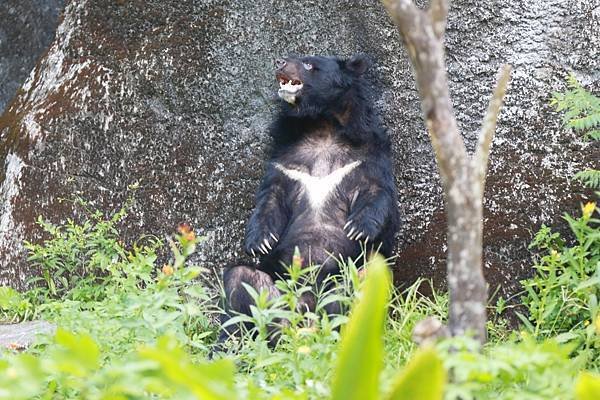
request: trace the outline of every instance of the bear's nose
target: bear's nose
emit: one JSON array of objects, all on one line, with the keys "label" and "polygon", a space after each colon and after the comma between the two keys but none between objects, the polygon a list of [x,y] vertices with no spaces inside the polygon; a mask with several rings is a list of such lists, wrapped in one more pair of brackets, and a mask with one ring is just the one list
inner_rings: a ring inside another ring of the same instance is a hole
[{"label": "bear's nose", "polygon": [[286,65],[286,61],[283,59],[276,59],[275,62],[275,64],[278,69],[282,69]]}]

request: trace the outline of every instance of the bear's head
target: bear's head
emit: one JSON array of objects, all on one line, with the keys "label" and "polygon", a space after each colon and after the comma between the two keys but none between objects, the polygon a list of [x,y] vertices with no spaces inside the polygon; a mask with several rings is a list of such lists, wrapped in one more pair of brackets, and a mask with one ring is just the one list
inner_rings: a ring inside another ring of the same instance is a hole
[{"label": "bear's head", "polygon": [[289,57],[276,60],[276,77],[280,86],[278,93],[279,97],[287,103],[285,110],[288,114],[297,117],[315,117],[328,113],[344,112],[345,106],[349,101],[353,102],[357,97],[362,97],[362,93],[349,93],[350,91],[361,92],[362,83],[362,77],[369,66],[369,62],[365,55],[356,55],[347,60],[336,57],[313,56],[301,57]]}]

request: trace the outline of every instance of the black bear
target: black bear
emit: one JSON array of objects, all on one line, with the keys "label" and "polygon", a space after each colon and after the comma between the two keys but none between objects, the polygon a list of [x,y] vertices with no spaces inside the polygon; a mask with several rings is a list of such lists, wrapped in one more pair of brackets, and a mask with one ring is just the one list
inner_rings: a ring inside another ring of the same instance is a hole
[{"label": "black bear", "polygon": [[[299,248],[306,264],[317,264],[321,266],[317,281],[322,284],[329,276],[339,273],[338,263],[333,256],[343,259],[359,257],[364,248],[364,244],[388,257],[392,256],[395,235],[399,227],[399,215],[389,139],[373,109],[367,84],[364,75],[369,65],[366,56],[358,55],[347,60],[335,57],[312,56],[300,58],[292,57],[276,60],[276,77],[279,83],[280,110],[271,126],[272,147],[264,178],[256,196],[256,206],[247,225],[244,249],[248,254],[261,257],[258,267],[236,266],[227,268],[223,275],[227,312],[239,312],[248,314],[252,300],[242,283],[267,291],[271,297],[279,296],[274,282],[287,274],[285,266],[291,264],[295,248]],[[339,306],[332,302],[327,309],[328,314],[340,312]],[[315,305],[306,300],[305,305],[310,308]]]}]

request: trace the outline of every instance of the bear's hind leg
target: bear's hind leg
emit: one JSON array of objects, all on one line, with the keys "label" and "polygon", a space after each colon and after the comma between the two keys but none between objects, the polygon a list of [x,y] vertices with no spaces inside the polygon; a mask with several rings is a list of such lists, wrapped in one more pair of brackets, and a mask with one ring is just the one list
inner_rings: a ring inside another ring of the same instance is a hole
[{"label": "bear's hind leg", "polygon": [[[272,278],[267,273],[251,267],[241,265],[226,268],[223,274],[223,282],[225,294],[225,313],[221,319],[222,325],[238,313],[251,315],[250,306],[254,305],[254,301],[246,289],[243,284],[247,284],[256,290],[257,292],[266,291],[270,300],[274,299],[280,296],[280,291],[276,288]],[[222,328],[217,343],[222,344],[230,335],[236,335],[240,333],[240,326],[236,323]],[[246,325],[249,330],[251,326]]]}]

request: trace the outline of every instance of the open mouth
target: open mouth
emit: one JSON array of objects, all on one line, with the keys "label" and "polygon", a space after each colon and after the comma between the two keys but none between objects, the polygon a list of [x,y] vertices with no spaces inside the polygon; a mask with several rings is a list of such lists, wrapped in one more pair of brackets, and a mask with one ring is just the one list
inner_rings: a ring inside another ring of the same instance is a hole
[{"label": "open mouth", "polygon": [[280,88],[278,92],[279,97],[291,104],[294,104],[297,96],[303,86],[303,84],[300,80],[292,78],[282,73],[277,73],[277,79],[279,82]]}]

